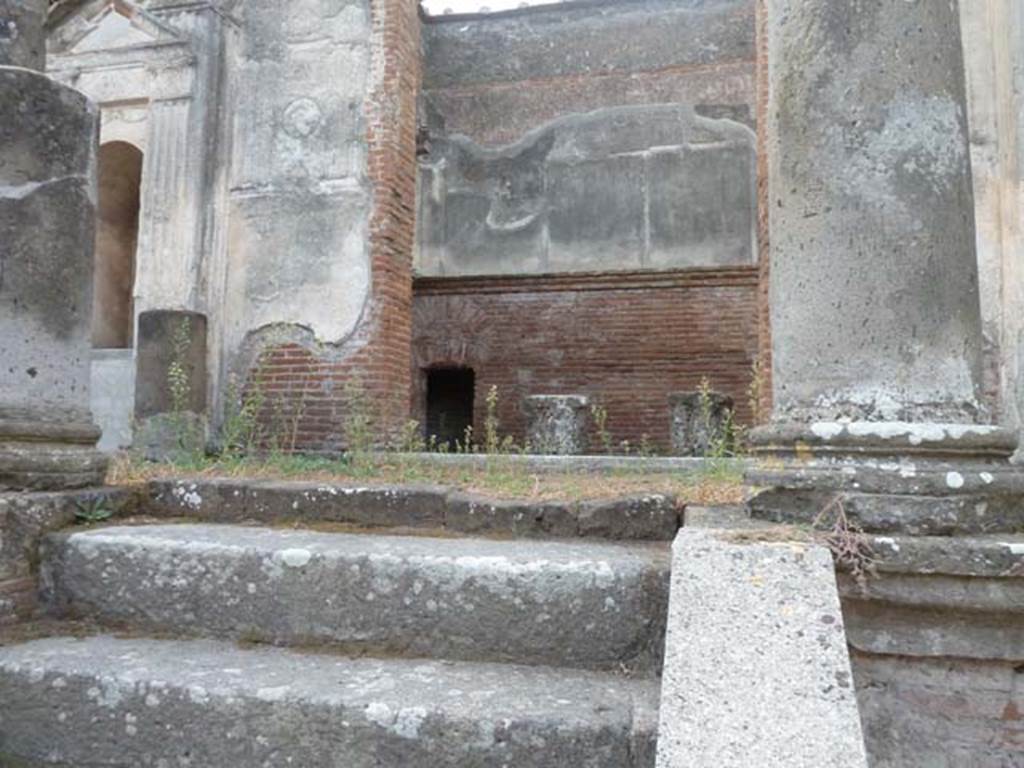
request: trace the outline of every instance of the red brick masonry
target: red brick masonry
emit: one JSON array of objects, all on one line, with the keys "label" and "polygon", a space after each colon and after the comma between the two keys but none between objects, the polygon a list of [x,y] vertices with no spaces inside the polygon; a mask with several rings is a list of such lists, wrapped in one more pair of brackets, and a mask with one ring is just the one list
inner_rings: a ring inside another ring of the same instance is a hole
[{"label": "red brick masonry", "polygon": [[705,375],[714,388],[734,397],[741,422],[751,419],[748,396],[757,349],[758,325],[757,308],[758,270],[755,266],[724,269],[459,278],[420,278],[414,281],[413,322],[413,417],[424,422],[427,368],[449,366],[471,366],[476,374],[475,426],[478,433],[483,423],[486,393],[493,384],[499,387],[502,430],[521,440],[523,432],[522,399],[525,395],[583,393],[608,409],[608,427],[615,441],[628,440],[636,447],[645,433],[654,447],[669,448],[669,393],[696,389]]}]

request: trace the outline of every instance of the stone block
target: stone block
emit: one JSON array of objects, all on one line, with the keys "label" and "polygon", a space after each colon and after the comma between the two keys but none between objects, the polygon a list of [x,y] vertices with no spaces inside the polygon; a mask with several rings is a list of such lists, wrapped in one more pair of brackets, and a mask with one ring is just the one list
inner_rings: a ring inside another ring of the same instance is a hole
[{"label": "stone block", "polygon": [[614,669],[624,666],[652,671],[659,664],[668,596],[668,555],[666,546],[596,542],[493,541],[484,539],[352,534],[199,524],[174,524],[103,528],[50,536],[44,557],[44,592],[52,609],[103,620],[126,621],[163,630],[250,638],[278,644],[328,643],[351,649],[426,657]]},{"label": "stone block", "polygon": [[586,453],[589,412],[589,401],[586,397],[577,395],[537,395],[525,397],[523,406],[527,424],[527,441],[532,452],[547,455],[580,455]]},{"label": "stone block", "polygon": [[350,658],[273,648],[240,649],[230,642],[99,638],[52,638],[0,649],[0,764],[45,764],[57,753],[67,765],[169,765],[186,763],[221,768],[251,768],[255,766],[344,766],[351,768],[526,766],[533,768],[649,768],[634,756],[651,748],[658,683],[608,674],[506,665],[406,659]]},{"label": "stone block", "polygon": [[649,267],[660,269],[685,266],[698,267],[748,265],[754,263],[755,223],[755,207],[750,203],[755,197],[755,152],[750,142],[707,145],[697,144],[672,150],[654,151],[648,157],[650,236]]},{"label": "stone block", "polygon": [[865,751],[831,554],[824,548],[804,543],[758,542],[747,535],[742,541],[733,533],[683,529],[674,543],[669,615],[662,686],[657,768],[784,766],[788,768],[867,768]]},{"label": "stone block", "polygon": [[578,512],[578,536],[596,537],[620,540],[672,540],[680,527],[681,512],[675,497],[654,494],[650,495],[606,501],[584,502]]},{"label": "stone block", "polygon": [[716,392],[698,392],[675,393],[669,396],[671,419],[671,441],[674,454],[685,456],[706,456],[728,452],[732,447],[732,436],[730,428],[733,410],[733,398]]},{"label": "stone block", "polygon": [[548,267],[553,271],[600,269],[613,262],[618,269],[641,268],[644,249],[645,185],[643,158],[635,156],[619,156],[572,163],[551,163],[547,170],[547,192],[550,202]]},{"label": "stone block", "polygon": [[[194,312],[174,310],[150,310],[139,315],[136,360],[135,416],[139,420],[180,410],[201,414],[206,412],[207,375],[206,360],[207,340],[207,321],[204,315]],[[177,367],[184,378],[184,390],[179,396],[182,402],[175,402],[171,371]]]},{"label": "stone block", "polygon": [[100,450],[109,453],[131,446],[133,437],[134,392],[135,370],[133,349],[93,349],[90,379],[92,413],[103,434],[98,445]]},{"label": "stone block", "polygon": [[568,504],[557,502],[534,502],[519,500],[500,500],[467,493],[453,493],[448,496],[445,523],[446,529],[461,533],[511,533],[514,537],[531,538],[566,538],[575,536],[578,530],[576,516]]}]

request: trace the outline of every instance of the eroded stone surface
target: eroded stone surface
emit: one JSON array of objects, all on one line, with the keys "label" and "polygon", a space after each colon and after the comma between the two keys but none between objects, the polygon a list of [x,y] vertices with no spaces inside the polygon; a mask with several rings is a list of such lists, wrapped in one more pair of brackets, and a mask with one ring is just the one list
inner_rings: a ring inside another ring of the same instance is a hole
[{"label": "eroded stone surface", "polygon": [[857,653],[852,657],[855,682],[873,768],[901,768],[917,765],[933,768],[1006,768],[1020,764],[1024,748],[1021,744],[1021,713],[1024,709],[1020,685],[1019,663],[1013,660],[997,663],[954,658],[926,659]]},{"label": "eroded stone surface", "polygon": [[656,684],[597,674],[494,665],[395,660],[354,659],[291,653],[277,649],[242,651],[232,645],[201,641],[177,642],[97,637],[85,640],[56,638],[0,649],[0,757],[84,765],[160,766],[181,763],[224,768],[331,766],[338,768],[401,768],[413,766],[497,768],[512,765],[543,767],[648,768],[655,733],[649,728],[657,702]]},{"label": "eroded stone surface", "polygon": [[0,66],[16,66],[41,71],[45,65],[46,49],[44,26],[48,5],[47,0],[0,0]]},{"label": "eroded stone surface", "polygon": [[751,765],[866,768],[866,760],[831,555],[822,547],[800,543],[734,543],[728,533],[683,529],[674,543],[671,599],[662,690],[657,763],[660,768],[703,766],[747,768]]},{"label": "eroded stone surface", "polygon": [[587,453],[587,433],[589,421],[589,399],[583,396],[573,395],[535,395],[524,398],[523,407],[527,423],[526,440],[532,452],[547,455],[578,455]]},{"label": "eroded stone surface", "polygon": [[766,41],[771,83],[766,125],[772,259],[771,281],[774,387],[777,414],[800,420],[846,417],[865,420],[974,421],[979,417],[982,344],[963,65],[957,4],[941,2],[832,3],[825,0],[768,0]]},{"label": "eroded stone surface", "polygon": [[659,664],[667,599],[668,561],[665,546],[551,542],[517,542],[325,533],[207,525],[174,525],[98,529],[51,537],[45,555],[44,579],[54,610],[134,622],[170,631],[195,631],[281,643],[332,642],[351,647],[438,658],[461,658],[598,668],[653,667]]},{"label": "eroded stone surface", "polygon": [[699,392],[675,393],[669,397],[671,424],[670,430],[673,454],[685,456],[696,456],[723,455],[733,450],[731,430],[733,399],[719,392]]},{"label": "eroded stone surface", "polygon": [[257,481],[203,478],[190,480],[157,480],[149,483],[146,511],[158,516],[187,517],[212,522],[260,521],[270,523],[290,521],[341,523],[374,528],[385,527],[441,529],[454,533],[488,533],[528,538],[559,538],[588,537],[629,540],[672,540],[680,526],[681,511],[675,497],[657,494],[583,503],[499,500],[437,486],[382,486],[362,487],[300,481]]},{"label": "eroded stone surface", "polygon": [[81,94],[28,69],[0,68],[0,157],[0,361],[0,489],[72,487],[100,483],[106,464],[94,448],[99,435],[89,411],[89,364],[95,198],[95,147],[98,115],[95,107]]}]

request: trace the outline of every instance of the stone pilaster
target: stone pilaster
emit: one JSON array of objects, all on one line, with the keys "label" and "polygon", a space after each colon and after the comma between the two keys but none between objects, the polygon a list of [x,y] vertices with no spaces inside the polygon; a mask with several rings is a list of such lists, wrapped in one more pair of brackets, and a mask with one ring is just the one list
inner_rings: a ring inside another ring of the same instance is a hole
[{"label": "stone pilaster", "polygon": [[980,396],[982,339],[962,51],[957,4],[925,2],[834,3],[823,0],[768,0],[767,42],[769,89],[766,134],[771,255],[774,421],[751,435],[757,453],[773,459],[751,474],[753,483],[771,488],[752,502],[755,513],[771,517],[813,518],[839,494],[851,514],[870,527],[957,530],[964,526],[989,530],[1003,523],[998,511],[1019,488],[1006,460],[1016,445],[1014,435],[993,425]]},{"label": "stone pilaster", "polygon": [[[0,386],[0,489],[46,489],[81,486],[102,482],[106,463],[95,447],[99,434],[89,411],[89,365],[96,185],[95,165],[98,112],[85,96],[31,69],[44,64],[34,44],[4,47],[7,65],[0,70],[0,178]],[[14,4],[18,40],[42,40],[41,28],[46,2]]]}]

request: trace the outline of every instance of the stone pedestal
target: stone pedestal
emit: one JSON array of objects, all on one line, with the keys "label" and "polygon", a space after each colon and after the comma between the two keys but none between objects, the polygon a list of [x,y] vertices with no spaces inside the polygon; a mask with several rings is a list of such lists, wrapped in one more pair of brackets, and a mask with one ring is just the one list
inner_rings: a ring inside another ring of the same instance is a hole
[{"label": "stone pedestal", "polygon": [[733,447],[730,427],[734,405],[731,397],[715,392],[698,391],[673,394],[669,396],[671,419],[670,435],[673,455],[702,457],[731,451]]},{"label": "stone pedestal", "polygon": [[539,395],[524,398],[524,410],[527,422],[527,440],[532,453],[550,455],[580,455],[585,453],[587,448],[587,430],[589,411],[589,401],[585,396],[569,395]]},{"label": "stone pedestal", "polygon": [[139,315],[136,361],[135,392],[135,446],[141,449],[147,458],[161,460],[180,454],[183,448],[192,451],[202,450],[205,444],[208,382],[206,361],[207,351],[207,318],[200,313],[172,310],[151,310]]},{"label": "stone pedestal", "polygon": [[844,511],[871,530],[909,529],[930,532],[1004,528],[1019,515],[1009,497],[1022,491],[1007,461],[1016,443],[1012,434],[992,425],[980,396],[982,343],[962,56],[956,3],[921,2],[836,3],[825,0],[768,0],[767,43],[771,84],[765,131],[769,174],[774,411],[773,423],[750,434],[755,453],[769,459],[748,477],[754,484],[771,488],[751,503],[754,514],[775,519],[813,520],[824,510]]},{"label": "stone pedestal", "polygon": [[[95,169],[98,111],[82,94],[21,66],[1,66],[0,71],[0,195],[0,459],[0,490],[55,489],[101,483],[107,462],[94,448],[100,432],[92,421],[89,404],[90,327],[94,239]],[[20,43],[3,48],[10,64],[41,65],[32,45],[22,49],[21,42],[41,38],[41,4],[11,3]]]}]

